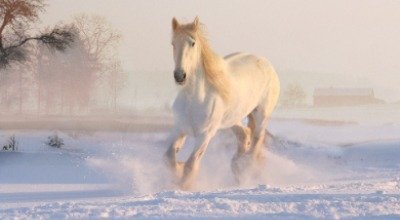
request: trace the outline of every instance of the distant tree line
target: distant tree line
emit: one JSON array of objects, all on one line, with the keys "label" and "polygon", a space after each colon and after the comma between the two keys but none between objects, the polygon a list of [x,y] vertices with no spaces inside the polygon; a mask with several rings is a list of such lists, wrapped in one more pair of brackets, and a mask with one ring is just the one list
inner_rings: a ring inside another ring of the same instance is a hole
[{"label": "distant tree line", "polygon": [[307,104],[305,103],[306,99],[306,93],[302,86],[298,84],[294,83],[293,84],[289,84],[283,91],[280,99],[280,103],[282,107],[303,107]]},{"label": "distant tree line", "polygon": [[44,9],[45,5],[43,0],[0,0],[0,17],[3,21],[0,32],[0,112],[5,113],[69,114],[79,114],[86,113],[99,102],[106,103],[113,112],[117,110],[118,97],[123,86],[126,75],[123,70],[116,51],[121,36],[103,17],[82,15],[75,17],[72,23],[48,29],[37,35],[32,35],[30,30],[32,26],[38,19],[39,15]]}]

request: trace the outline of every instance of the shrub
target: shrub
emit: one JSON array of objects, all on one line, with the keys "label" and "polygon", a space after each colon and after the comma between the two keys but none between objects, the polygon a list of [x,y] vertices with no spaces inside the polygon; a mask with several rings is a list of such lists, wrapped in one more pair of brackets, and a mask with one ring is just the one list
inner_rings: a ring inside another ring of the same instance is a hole
[{"label": "shrub", "polygon": [[56,134],[52,136],[50,136],[48,137],[48,141],[46,143],[47,145],[52,147],[61,148],[64,144],[64,142],[62,138],[59,138],[57,134]]},{"label": "shrub", "polygon": [[2,151],[16,151],[18,148],[18,142],[16,140],[15,135],[13,135],[8,139],[8,143],[5,145],[4,145],[2,149],[4,150]]}]

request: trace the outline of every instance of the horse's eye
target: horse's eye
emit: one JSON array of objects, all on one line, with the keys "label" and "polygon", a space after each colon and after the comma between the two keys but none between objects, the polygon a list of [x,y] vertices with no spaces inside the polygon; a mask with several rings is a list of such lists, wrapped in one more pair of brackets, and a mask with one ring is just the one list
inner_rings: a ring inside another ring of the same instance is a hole
[{"label": "horse's eye", "polygon": [[191,47],[194,47],[195,45],[195,41],[194,41],[190,43]]}]

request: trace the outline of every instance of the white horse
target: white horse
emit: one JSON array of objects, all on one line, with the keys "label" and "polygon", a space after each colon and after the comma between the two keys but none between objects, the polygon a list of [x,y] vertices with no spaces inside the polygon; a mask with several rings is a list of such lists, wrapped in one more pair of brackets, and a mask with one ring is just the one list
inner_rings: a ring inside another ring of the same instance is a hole
[{"label": "white horse", "polygon": [[[189,189],[198,171],[200,161],[211,139],[219,129],[232,128],[238,140],[238,149],[232,160],[231,167],[237,178],[246,167],[242,167],[241,159],[246,157],[249,162],[260,160],[263,156],[262,148],[265,138],[266,128],[271,114],[276,105],[279,96],[280,86],[278,77],[273,67],[265,58],[243,53],[235,53],[222,58],[215,54],[210,47],[197,17],[191,24],[181,24],[173,17],[172,24],[173,33],[172,37],[173,53],[175,64],[174,76],[176,83],[181,87],[173,106],[175,121],[175,126],[171,136],[170,146],[165,155],[168,163],[180,180],[180,186],[184,189]],[[184,144],[187,135],[195,136],[195,148],[186,163],[176,161],[176,154]],[[242,121],[248,116],[248,124],[244,125]]]}]

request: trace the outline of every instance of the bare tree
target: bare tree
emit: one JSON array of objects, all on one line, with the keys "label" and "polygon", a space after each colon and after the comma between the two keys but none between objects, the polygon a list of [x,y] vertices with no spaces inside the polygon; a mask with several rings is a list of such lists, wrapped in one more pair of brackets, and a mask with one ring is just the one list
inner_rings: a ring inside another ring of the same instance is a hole
[{"label": "bare tree", "polygon": [[127,77],[126,73],[123,70],[120,62],[116,59],[115,58],[114,64],[110,65],[107,76],[107,80],[106,81],[108,85],[112,108],[114,113],[118,112],[117,111],[118,99],[120,96],[121,91],[125,85],[125,84]]},{"label": "bare tree", "polygon": [[31,40],[35,40],[43,43],[57,50],[64,50],[73,42],[74,36],[68,29],[68,27],[56,27],[48,31],[31,36],[29,35],[28,30],[30,25],[39,19],[39,13],[44,11],[45,5],[45,0],[0,0],[0,63],[3,67],[7,65],[12,61],[20,61],[25,59],[27,51],[22,46]]},{"label": "bare tree", "polygon": [[289,107],[296,107],[300,106],[305,105],[306,94],[303,88],[298,84],[290,84],[284,91],[282,95],[282,106]]},{"label": "bare tree", "polygon": [[[0,97],[1,107],[7,112],[18,110],[22,111],[26,105],[36,104],[38,114],[80,114],[88,112],[92,104],[98,101],[111,102],[113,108],[116,112],[119,95],[125,81],[125,74],[117,57],[117,48],[120,36],[104,18],[96,16],[89,16],[83,15],[75,18],[74,22],[68,26],[68,32],[74,39],[68,43],[68,47],[63,48],[63,53],[53,50],[54,46],[49,47],[39,41],[28,42],[31,38],[27,37],[25,41],[16,41],[7,36],[18,36],[13,30],[5,31],[7,37],[3,38],[5,47],[9,48],[10,42],[25,42],[16,50],[23,51],[25,62],[10,62],[0,75]],[[29,36],[28,30],[21,36]],[[51,33],[52,30],[47,30],[46,33]],[[25,30],[30,28],[21,28]],[[95,94],[104,92],[104,94]]]},{"label": "bare tree", "polygon": [[122,69],[120,62],[117,57],[117,51],[121,36],[119,32],[113,28],[111,24],[103,17],[95,15],[79,15],[74,18],[74,26],[78,29],[80,37],[88,51],[91,57],[95,60],[94,67],[97,71],[98,82],[97,86],[103,86],[107,87],[106,91],[109,91],[109,97],[111,101],[112,108],[115,113],[117,107],[118,99],[120,92],[124,85],[125,73]]},{"label": "bare tree", "polygon": [[63,53],[53,52],[46,47],[39,47],[38,56],[36,82],[38,90],[37,97],[38,111],[44,106],[46,111],[50,110],[54,114],[70,114],[81,113],[87,111],[93,94],[93,90],[96,79],[96,71],[93,62],[97,62],[91,56],[79,36],[79,33],[76,33],[75,42]]},{"label": "bare tree", "polygon": [[118,45],[121,38],[121,36],[118,31],[114,29],[110,23],[103,17],[96,15],[87,15],[83,14],[75,17],[73,22],[74,26],[79,30],[80,37],[83,42],[89,53],[96,61],[97,66],[96,67],[99,71],[100,74],[105,72],[109,65],[113,65],[115,54]]}]

